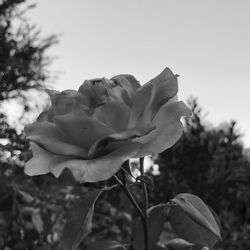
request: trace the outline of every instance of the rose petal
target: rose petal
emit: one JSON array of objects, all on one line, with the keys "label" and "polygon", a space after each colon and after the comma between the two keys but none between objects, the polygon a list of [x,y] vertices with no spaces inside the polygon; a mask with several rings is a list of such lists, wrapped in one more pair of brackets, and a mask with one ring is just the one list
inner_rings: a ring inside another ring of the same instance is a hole
[{"label": "rose petal", "polygon": [[149,123],[153,119],[160,107],[177,94],[178,89],[177,76],[173,74],[169,68],[165,68],[163,72],[144,85],[137,91],[132,108],[129,124],[129,128],[134,127],[136,123],[140,120],[140,122]]},{"label": "rose petal", "polygon": [[174,145],[181,136],[183,131],[183,126],[179,119],[183,116],[190,116],[191,112],[189,108],[182,102],[178,102],[174,103],[167,103],[161,107],[161,108],[154,118],[153,122],[157,128],[147,135],[143,137],[137,138],[133,140],[142,143],[143,145],[140,151],[135,157],[139,158],[148,155],[157,154],[162,152],[168,148]]},{"label": "rose petal", "polygon": [[85,80],[83,84],[80,87],[78,91],[87,98],[89,107],[95,107],[99,105],[104,103],[110,99],[106,87],[103,85],[102,80],[103,79],[93,79],[91,80]]},{"label": "rose petal", "polygon": [[63,156],[59,156],[51,153],[43,149],[37,145],[35,143],[31,142],[31,147],[33,155],[33,159],[32,157],[26,164],[24,171],[26,174],[32,176],[37,175],[41,175],[49,173],[50,171],[49,164],[50,166],[51,162],[56,161],[60,159],[67,159],[67,158]]},{"label": "rose petal", "polygon": [[49,112],[48,117],[49,121],[52,121],[54,116],[59,115],[63,115],[67,113],[75,113],[77,114],[82,113],[86,113],[88,109],[89,108],[85,105],[81,104],[78,100],[83,98],[79,92],[72,90],[66,90],[60,93],[60,92],[53,90],[46,90],[49,95],[51,99],[51,104],[52,104],[49,110],[47,111]]},{"label": "rose petal", "polygon": [[[113,89],[116,95],[122,97],[121,91],[124,90],[126,91],[129,97],[130,102],[126,104],[128,104],[130,106],[132,105],[136,91],[141,87],[139,83],[135,78],[134,76],[126,74],[120,74],[122,75],[118,75],[110,79],[114,81],[117,84],[119,85]],[[120,89],[119,87],[120,85]]]},{"label": "rose petal", "polygon": [[[119,133],[110,134],[110,135],[103,137],[96,141],[91,147],[88,153],[88,155],[90,158],[97,154],[100,151],[107,147],[111,141],[112,142],[115,143],[113,146],[112,144],[112,148],[116,146],[116,142],[117,143],[123,142],[129,140],[135,139],[135,138],[144,136],[149,133],[154,129],[155,129],[155,126],[151,124],[140,124],[142,125],[136,127],[132,129],[126,130]],[[111,148],[107,148],[107,150],[109,149]]]},{"label": "rose petal", "polygon": [[102,105],[95,109],[94,117],[99,121],[100,121],[104,123],[113,129],[114,131],[119,132],[124,130],[127,128],[129,116],[130,114],[130,108],[125,104],[119,101],[110,101],[103,105]]},{"label": "rose petal", "polygon": [[191,111],[186,105],[183,101],[178,101],[180,102],[167,103],[161,107],[161,108],[156,115],[153,121],[156,125],[156,126],[160,128],[164,128],[166,124],[170,123],[169,122],[178,120],[179,121],[182,116],[188,116],[192,115],[192,112]]},{"label": "rose petal", "polygon": [[37,121],[38,122],[42,122],[49,121],[49,112],[50,111],[46,110],[44,111],[38,116]]},{"label": "rose petal", "polygon": [[89,149],[92,144],[97,140],[103,137],[104,136],[114,133],[114,130],[110,128],[103,123],[96,121],[96,120],[85,117],[80,117],[73,114],[66,114],[66,115],[54,117],[54,122],[55,120],[56,125],[63,133],[72,144],[77,145],[81,147]]},{"label": "rose petal", "polygon": [[149,106],[149,110],[147,110],[147,113],[151,112],[153,116],[157,113],[160,107],[177,94],[178,90],[178,83],[177,79],[178,75],[174,75],[170,69],[166,68],[163,72],[153,79],[148,83],[146,84],[151,84],[155,86],[154,97],[152,98],[152,102]]},{"label": "rose petal", "polygon": [[35,142],[36,143],[41,147],[53,153],[68,156],[77,156],[82,158],[86,158],[87,156],[87,150],[67,142],[66,138],[59,129],[58,129],[54,123],[48,122],[36,122],[34,123],[29,125],[25,127],[25,132],[28,139]]},{"label": "rose petal", "polygon": [[139,89],[135,96],[134,102],[132,106],[128,127],[128,128],[132,128],[135,127],[138,122],[139,119],[143,116],[144,112],[145,109],[150,101],[152,94],[154,90],[154,86],[152,85],[147,85],[145,88],[144,86]]},{"label": "rose petal", "polygon": [[65,168],[70,169],[73,175],[77,181],[81,183],[88,182],[92,182],[103,181],[108,179],[114,175],[120,168],[123,162],[131,158],[137,153],[142,144],[133,142],[128,142],[121,147],[114,151],[100,158],[91,160],[70,160],[59,163],[54,165],[50,165],[51,171],[57,178]]}]

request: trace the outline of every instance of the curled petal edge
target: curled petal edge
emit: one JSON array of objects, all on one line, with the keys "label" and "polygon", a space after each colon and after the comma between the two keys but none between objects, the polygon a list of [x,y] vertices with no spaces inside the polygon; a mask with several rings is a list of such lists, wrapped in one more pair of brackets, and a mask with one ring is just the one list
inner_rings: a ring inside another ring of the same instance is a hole
[{"label": "curled petal edge", "polygon": [[94,182],[103,181],[108,179],[112,177],[120,168],[123,162],[127,161],[128,159],[133,158],[136,153],[141,149],[141,143],[130,142],[125,144],[116,150],[102,157],[96,159],[88,160],[76,160],[74,159],[62,162],[56,165],[50,166],[50,170],[57,178],[61,174],[64,169],[67,168],[71,171],[74,177],[77,181],[81,183],[88,182]]},{"label": "curled petal edge", "polygon": [[183,125],[180,119],[183,116],[190,116],[192,113],[190,109],[181,101],[177,102],[166,103],[159,111],[154,118],[153,123],[156,124],[156,129],[147,135],[143,137],[137,138],[133,140],[139,142],[143,145],[140,151],[135,157],[143,157],[149,155],[156,154],[160,153],[174,145],[178,140],[181,136],[183,132]]},{"label": "curled petal edge", "polygon": [[73,159],[69,157],[66,157],[53,154],[41,148],[33,142],[32,147],[34,157],[28,162],[25,168],[25,173],[30,176],[47,174],[51,172],[55,177],[59,177],[64,170],[65,169],[69,169],[72,173],[74,177],[77,181],[81,183],[88,182],[94,182],[103,181],[108,179],[114,175],[121,167],[122,163],[133,157],[139,151],[141,147],[140,143],[133,142],[129,142],[124,144],[118,148],[114,151],[102,157],[90,160]]}]

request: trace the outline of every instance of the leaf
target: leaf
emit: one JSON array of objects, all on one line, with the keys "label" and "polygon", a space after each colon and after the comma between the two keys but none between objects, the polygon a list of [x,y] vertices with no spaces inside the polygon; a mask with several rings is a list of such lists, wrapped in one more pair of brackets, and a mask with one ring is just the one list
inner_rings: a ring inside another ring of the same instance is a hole
[{"label": "leaf", "polygon": [[186,241],[186,240],[180,238],[176,238],[174,239],[173,239],[167,242],[165,245],[167,248],[167,249],[174,250],[184,250],[191,249],[191,248],[194,244],[191,243]]},{"label": "leaf", "polygon": [[128,248],[126,248],[120,243],[116,241],[110,240],[100,240],[102,241],[98,241],[91,244],[87,246],[86,250],[125,250]]},{"label": "leaf", "polygon": [[180,237],[192,243],[197,244],[204,246],[207,246],[212,249],[213,245],[219,240],[221,240],[220,230],[216,221],[214,217],[207,206],[200,198],[196,196],[191,194],[184,193],[178,195],[173,199],[171,200],[173,204],[170,208],[169,216],[171,225],[176,234]]},{"label": "leaf", "polygon": [[24,202],[28,203],[32,203],[34,200],[34,198],[29,194],[28,193],[21,190],[18,190],[18,193],[20,197]]},{"label": "leaf", "polygon": [[40,213],[39,213],[35,212],[37,213],[33,213],[31,218],[32,220],[32,222],[35,228],[38,233],[42,233],[44,229],[44,226],[43,221],[40,215]]},{"label": "leaf", "polygon": [[[166,204],[159,204],[157,205],[152,207],[148,209],[147,213],[148,215],[148,223],[149,243],[150,247],[153,248],[153,244],[154,246],[157,241],[164,227],[165,219],[165,212]],[[135,233],[134,237],[133,244],[136,250],[144,250],[144,239],[143,226],[141,220],[139,220],[137,224],[135,229]]]},{"label": "leaf", "polygon": [[64,250],[76,250],[79,245],[84,238],[91,232],[92,224],[92,219],[94,207],[95,202],[102,192],[102,189],[98,189],[90,192],[85,195],[81,198],[77,200],[72,209],[72,213],[70,217],[63,230],[60,242],[61,245]]},{"label": "leaf", "polygon": [[221,232],[222,228],[222,227],[219,217],[213,209],[209,206],[208,207],[215,219],[220,230]]}]

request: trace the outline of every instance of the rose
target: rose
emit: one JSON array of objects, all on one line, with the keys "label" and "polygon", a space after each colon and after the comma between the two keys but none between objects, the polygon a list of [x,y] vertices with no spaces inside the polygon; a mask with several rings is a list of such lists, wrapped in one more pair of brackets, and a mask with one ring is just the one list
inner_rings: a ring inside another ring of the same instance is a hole
[{"label": "rose", "polygon": [[25,171],[28,175],[36,175],[45,174],[50,172],[58,178],[65,168],[70,169],[76,180],[80,182],[95,182],[108,179],[118,171],[123,163],[130,158],[137,158],[159,153],[175,144],[182,134],[183,128],[180,118],[191,114],[191,112],[183,102],[178,102],[176,97],[178,89],[176,76],[167,67],[161,74],[142,86],[132,75],[118,75],[109,80],[104,78],[84,81],[78,91],[68,90],[61,92],[48,90],[51,100],[51,108],[40,115],[35,123],[26,126],[25,132],[31,143],[33,158],[26,164]]}]

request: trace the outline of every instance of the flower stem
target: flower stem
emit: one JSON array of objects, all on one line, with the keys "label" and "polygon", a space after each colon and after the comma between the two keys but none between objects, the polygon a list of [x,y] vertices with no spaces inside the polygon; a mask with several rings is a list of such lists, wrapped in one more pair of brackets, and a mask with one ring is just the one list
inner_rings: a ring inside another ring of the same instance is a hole
[{"label": "flower stem", "polygon": [[117,183],[118,183],[122,186],[123,190],[132,204],[133,205],[143,221],[144,218],[144,215],[142,211],[137,202],[130,191],[129,190],[125,181],[123,182],[121,181],[117,175],[114,175],[115,180],[116,178]]},{"label": "flower stem", "polygon": [[[116,175],[114,175],[114,179],[115,178],[117,183],[123,188],[123,190],[134,207],[135,209],[138,213],[141,218],[142,223],[143,227],[144,237],[144,250],[149,250],[149,241],[148,224],[147,215],[148,201],[148,197],[147,188],[145,183],[142,183],[143,187],[144,200],[143,209],[141,209],[137,202],[128,188],[126,181],[126,172],[122,167],[122,170],[121,175],[122,173],[121,179]],[[144,173],[144,169],[143,158],[140,158],[140,170],[142,176]],[[125,165],[130,163],[129,162],[129,161],[128,161],[124,163],[124,166],[128,167]]]},{"label": "flower stem", "polygon": [[[144,248],[145,250],[149,250],[149,241],[148,224],[147,214],[148,204],[148,195],[146,183],[142,183],[143,188],[144,202],[143,211],[144,215],[144,219],[142,220],[144,233]],[[141,175],[144,175],[144,158],[140,158],[139,162]]]},{"label": "flower stem", "polygon": [[144,214],[140,207],[139,206],[137,202],[134,198],[130,191],[129,190],[126,184],[125,186],[124,184],[123,189],[128,198],[135,208],[139,214],[143,222],[143,220],[145,220]]}]

